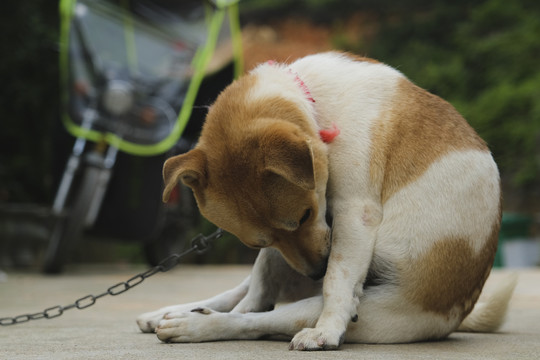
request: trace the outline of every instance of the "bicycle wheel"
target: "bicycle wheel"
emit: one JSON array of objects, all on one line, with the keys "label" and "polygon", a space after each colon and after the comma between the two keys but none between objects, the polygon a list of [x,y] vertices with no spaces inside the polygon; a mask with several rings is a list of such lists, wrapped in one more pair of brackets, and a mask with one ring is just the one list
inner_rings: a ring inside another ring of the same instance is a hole
[{"label": "bicycle wheel", "polygon": [[71,203],[65,210],[56,220],[54,224],[45,257],[44,261],[43,272],[50,274],[56,274],[62,272],[64,265],[69,261],[72,251],[82,235],[85,226],[85,222],[92,199],[99,184],[98,180],[100,175],[101,169],[94,167],[88,167],[83,175],[82,179],[78,182],[72,190],[73,195]]},{"label": "bicycle wheel", "polygon": [[147,262],[153,267],[169,255],[183,251],[189,246],[189,239],[196,234],[196,227],[200,221],[200,217],[193,194],[190,189],[183,185],[179,184],[174,195],[176,199],[171,201],[167,204],[163,204],[161,208],[162,213],[160,222],[157,227],[152,237],[145,242],[144,246],[144,250]]}]

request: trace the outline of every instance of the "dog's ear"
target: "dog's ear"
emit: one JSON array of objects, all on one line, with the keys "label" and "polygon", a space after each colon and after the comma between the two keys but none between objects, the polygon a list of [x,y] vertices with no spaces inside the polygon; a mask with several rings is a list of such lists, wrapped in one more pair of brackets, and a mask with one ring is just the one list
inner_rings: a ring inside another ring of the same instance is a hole
[{"label": "dog's ear", "polygon": [[198,149],[194,149],[186,153],[170,158],[166,161],[163,167],[163,175],[165,186],[163,194],[163,201],[167,202],[172,191],[179,181],[182,181],[185,185],[190,187],[193,189],[201,189],[206,187],[206,157],[203,151]]},{"label": "dog's ear", "polygon": [[315,178],[313,162],[313,154],[310,142],[302,137],[297,135],[293,132],[283,131],[278,131],[267,135],[262,145],[265,159],[265,170],[272,172],[282,177],[288,181],[306,190],[313,190],[315,187]]}]

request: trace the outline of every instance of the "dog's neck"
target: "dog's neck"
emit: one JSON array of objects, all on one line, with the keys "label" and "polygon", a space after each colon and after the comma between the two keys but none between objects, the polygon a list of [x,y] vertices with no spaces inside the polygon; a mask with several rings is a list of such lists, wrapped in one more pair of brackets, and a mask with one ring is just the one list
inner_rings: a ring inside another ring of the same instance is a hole
[{"label": "dog's neck", "polygon": [[305,95],[307,100],[311,102],[315,103],[315,99],[312,96],[307,86],[297,73],[292,70],[293,69],[288,68],[288,72],[292,75],[294,76],[294,80],[303,92]]},{"label": "dog's neck", "polygon": [[[315,104],[315,100],[312,95],[307,86],[297,73],[292,70],[291,68],[287,68],[286,70],[288,74],[290,74],[293,78],[295,83],[297,84],[304,94],[307,100]],[[273,60],[268,60],[266,63],[271,66],[274,66],[278,64]]]},{"label": "dog's neck", "polygon": [[[298,73],[294,71],[290,68],[286,68],[287,73],[291,75],[294,81],[302,91],[309,102],[314,103],[316,102],[309,89]],[[322,141],[326,143],[330,143],[340,134],[340,130],[335,123],[332,123],[332,127],[328,129],[319,129],[319,135]],[[270,60],[266,63],[271,66],[275,66],[276,62],[274,60]]]},{"label": "dog's neck", "polygon": [[[322,141],[328,144],[332,142],[340,133],[340,130],[335,123],[332,123],[332,127],[328,129],[319,129],[319,135]],[[297,72],[294,72],[291,68],[287,68],[288,73],[294,76],[294,80],[303,92],[307,100],[313,103],[316,102],[304,81],[301,79]]]}]

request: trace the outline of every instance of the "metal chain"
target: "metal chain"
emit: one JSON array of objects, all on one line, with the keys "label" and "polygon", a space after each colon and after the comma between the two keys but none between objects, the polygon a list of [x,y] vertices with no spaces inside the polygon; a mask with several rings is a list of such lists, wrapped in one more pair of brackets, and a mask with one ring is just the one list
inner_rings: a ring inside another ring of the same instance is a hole
[{"label": "metal chain", "polygon": [[170,270],[178,264],[181,258],[195,251],[200,254],[208,250],[212,241],[219,239],[223,235],[223,230],[218,228],[215,232],[207,236],[200,234],[195,237],[191,240],[191,247],[185,251],[179,254],[173,254],[167,257],[154,267],[147,270],[132,277],[126,281],[118,283],[110,287],[104,292],[98,295],[88,295],[77,299],[74,303],[64,306],[59,305],[48,308],[40,312],[20,315],[13,317],[0,318],[0,326],[6,326],[20,324],[31,320],[44,319],[51,319],[61,316],[67,310],[76,308],[80,310],[87,308],[95,304],[98,299],[108,295],[115,296],[121,294],[142,283],[145,279],[154,275],[159,272],[166,272]]}]

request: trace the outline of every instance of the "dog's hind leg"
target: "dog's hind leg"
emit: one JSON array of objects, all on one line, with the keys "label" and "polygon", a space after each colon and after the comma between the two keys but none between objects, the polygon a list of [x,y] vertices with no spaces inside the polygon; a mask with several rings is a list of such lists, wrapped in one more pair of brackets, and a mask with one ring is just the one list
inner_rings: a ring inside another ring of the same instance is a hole
[{"label": "dog's hind leg", "polygon": [[164,342],[198,342],[222,340],[257,339],[264,337],[283,337],[290,339],[301,329],[314,326],[322,310],[323,304],[322,296],[318,296],[279,306],[275,310],[264,312],[237,313],[231,312],[227,313],[217,312],[203,308],[196,309],[192,311],[183,313],[172,313],[165,316],[156,329],[157,337]]},{"label": "dog's hind leg", "polygon": [[254,265],[250,280],[249,289],[246,295],[232,311],[242,313],[267,311],[272,310],[277,302],[291,302],[306,298],[311,297],[320,293],[321,283],[313,280],[300,274],[290,267],[282,256],[279,251],[271,248],[266,248],[261,250]]},{"label": "dog's hind leg", "polygon": [[231,311],[240,301],[245,296],[248,291],[251,276],[249,276],[241,282],[242,283],[232,289],[205,300],[189,303],[165,307],[155,311],[142,314],[138,316],[136,320],[139,327],[143,332],[153,332],[158,324],[163,318],[165,314],[176,312],[188,312],[194,309],[203,307],[223,312]]},{"label": "dog's hind leg", "polygon": [[345,342],[360,343],[405,343],[421,341],[442,339],[449,335],[460,323],[459,311],[446,316],[422,310],[418,305],[412,304],[405,299],[400,292],[399,287],[391,285],[380,285],[365,289],[358,306],[358,316],[357,321],[349,323],[345,337]]}]

